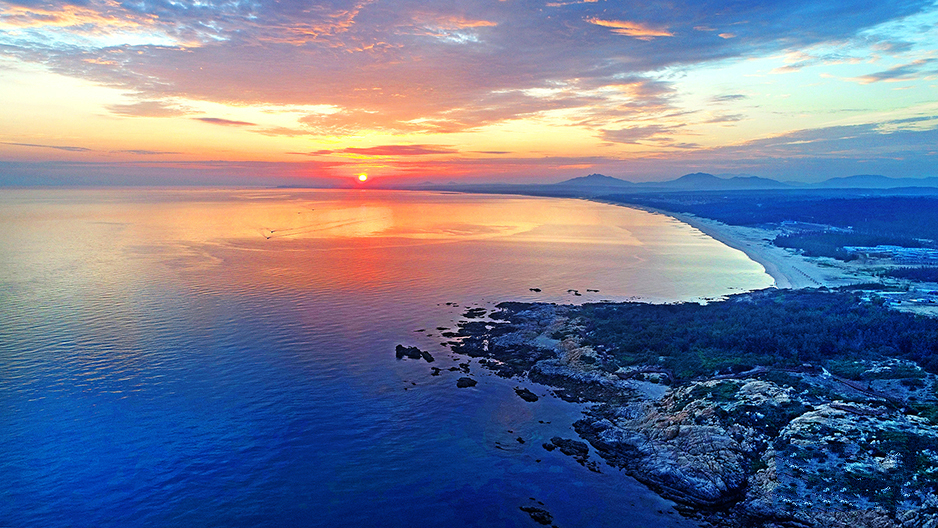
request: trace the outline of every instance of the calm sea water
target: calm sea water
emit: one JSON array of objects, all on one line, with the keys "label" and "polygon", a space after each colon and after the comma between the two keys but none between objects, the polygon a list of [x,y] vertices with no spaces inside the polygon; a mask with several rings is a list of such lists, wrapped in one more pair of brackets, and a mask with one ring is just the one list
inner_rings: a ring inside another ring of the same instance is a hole
[{"label": "calm sea water", "polygon": [[[456,389],[456,372],[430,377],[427,363],[394,360],[394,345],[401,343],[429,349],[443,368],[462,362],[441,345],[438,327],[452,328],[466,308],[508,300],[575,302],[637,298],[656,302],[706,298],[772,285],[759,265],[670,218],[624,208],[573,200],[378,191],[172,190],[0,191],[0,527],[301,526],[536,526],[519,508],[540,500],[559,526],[686,525],[665,502],[613,468],[594,474],[563,455],[540,447],[553,436],[576,437],[570,426],[580,410],[523,381],[498,379],[472,363],[476,388]],[[522,384],[545,397],[526,404],[513,393]]]}]

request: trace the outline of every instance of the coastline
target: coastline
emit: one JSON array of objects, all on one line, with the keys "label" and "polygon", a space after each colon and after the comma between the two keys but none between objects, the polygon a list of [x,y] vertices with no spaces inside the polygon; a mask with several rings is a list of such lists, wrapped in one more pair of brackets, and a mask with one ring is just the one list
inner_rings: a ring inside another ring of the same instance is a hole
[{"label": "coastline", "polygon": [[858,275],[859,271],[845,263],[825,258],[806,257],[773,245],[772,241],[779,231],[758,228],[728,225],[721,222],[687,213],[681,213],[643,206],[596,200],[600,203],[637,209],[670,217],[691,227],[731,248],[743,252],[748,258],[762,266],[766,273],[774,280],[776,289],[794,289],[828,287],[830,288],[865,282],[865,278]]},{"label": "coastline", "polygon": [[[557,399],[590,405],[573,427],[580,439],[552,438],[542,448],[573,457],[588,470],[599,471],[601,461],[644,484],[664,500],[672,501],[683,518],[701,525],[740,528],[747,526],[830,526],[864,528],[897,528],[938,524],[933,474],[938,466],[937,455],[911,456],[919,451],[938,452],[938,420],[933,415],[938,378],[906,355],[887,357],[853,351],[846,340],[831,345],[844,350],[818,350],[814,363],[773,362],[760,350],[749,353],[745,345],[750,337],[745,326],[728,326],[736,355],[699,357],[700,351],[691,352],[689,364],[674,356],[635,356],[633,339],[620,336],[638,334],[620,324],[617,313],[630,313],[623,321],[644,330],[648,321],[667,320],[698,329],[710,322],[747,320],[740,312],[762,314],[757,326],[782,321],[781,339],[767,347],[783,354],[791,330],[800,326],[813,344],[822,336],[858,331],[889,341],[896,337],[882,334],[882,319],[874,312],[892,313],[888,328],[902,329],[913,323],[886,308],[847,292],[775,288],[747,293],[735,298],[703,306],[691,303],[675,306],[629,303],[582,307],[541,303],[500,303],[484,322],[468,311],[449,347],[458,356],[478,359],[480,366],[503,378],[525,380],[548,388]],[[748,370],[722,367],[709,373],[703,362],[736,362]],[[855,307],[864,315],[851,322],[841,316]],[[806,313],[811,321],[798,321]]]}]

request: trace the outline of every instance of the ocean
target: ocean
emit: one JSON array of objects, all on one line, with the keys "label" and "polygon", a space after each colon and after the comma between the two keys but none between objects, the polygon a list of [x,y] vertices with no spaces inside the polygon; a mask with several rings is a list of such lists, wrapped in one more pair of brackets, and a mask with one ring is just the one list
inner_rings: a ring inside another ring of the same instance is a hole
[{"label": "ocean", "polygon": [[[671,505],[619,471],[603,464],[595,474],[561,453],[541,447],[553,436],[577,438],[571,426],[582,409],[527,381],[500,379],[440,344],[466,310],[510,300],[568,303],[633,300],[652,302],[700,301],[773,285],[761,267],[741,254],[666,216],[583,200],[402,191],[242,189],[48,189],[0,191],[0,527],[92,527],[216,526],[235,527],[376,526],[387,527],[488,526],[531,527],[537,524],[520,507],[534,505],[550,512],[557,527],[691,526]],[[443,373],[432,377],[427,362],[395,359],[397,343],[429,350]],[[476,387],[457,389],[451,367],[467,363]],[[515,387],[528,387],[542,398],[530,404],[515,395]]]}]

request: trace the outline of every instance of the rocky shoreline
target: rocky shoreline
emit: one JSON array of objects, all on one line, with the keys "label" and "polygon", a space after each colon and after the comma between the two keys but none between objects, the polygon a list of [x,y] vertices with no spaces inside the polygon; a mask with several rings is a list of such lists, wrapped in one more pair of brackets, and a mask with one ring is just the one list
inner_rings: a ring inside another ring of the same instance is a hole
[{"label": "rocky shoreline", "polygon": [[[551,387],[557,396],[569,401],[593,403],[574,427],[610,466],[620,468],[664,497],[679,503],[681,513],[706,525],[733,527],[755,526],[905,527],[938,527],[938,394],[938,379],[911,361],[895,358],[858,362],[863,382],[842,378],[818,366],[780,367],[759,364],[738,372],[721,372],[692,379],[680,379],[662,365],[622,365],[614,360],[613,345],[586,344],[586,325],[579,307],[548,304],[502,303],[486,320],[477,308],[462,322],[449,343],[455,353],[474,358],[498,376],[524,378]],[[545,446],[585,458],[583,442],[558,438]]]}]

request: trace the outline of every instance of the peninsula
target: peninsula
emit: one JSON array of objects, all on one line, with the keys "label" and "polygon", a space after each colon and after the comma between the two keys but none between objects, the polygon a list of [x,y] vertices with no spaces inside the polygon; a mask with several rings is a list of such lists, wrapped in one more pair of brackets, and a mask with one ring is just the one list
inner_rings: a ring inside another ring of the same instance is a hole
[{"label": "peninsula", "polygon": [[[854,291],[769,289],[734,296],[711,304],[656,305],[637,303],[606,303],[577,306],[502,302],[486,321],[473,318],[463,321],[451,346],[455,353],[476,358],[500,377],[523,377],[553,388],[555,395],[570,401],[592,403],[574,427],[608,465],[619,468],[679,505],[683,514],[717,526],[825,526],[878,527],[929,526],[938,521],[938,327],[938,321],[887,309],[874,293]],[[575,454],[585,461],[587,452],[585,444]],[[544,449],[565,446],[559,438]]]},{"label": "peninsula", "polygon": [[[501,303],[485,318],[476,310],[461,321],[449,344],[455,353],[472,357],[499,376],[524,378],[551,387],[558,398],[591,404],[574,427],[584,442],[555,438],[543,448],[562,450],[594,470],[591,452],[677,503],[682,514],[708,525],[728,527],[763,526],[882,528],[938,525],[938,319],[920,315],[934,313],[936,286],[902,277],[931,277],[927,267],[913,273],[899,261],[855,246],[896,243],[922,248],[923,255],[935,244],[930,222],[911,222],[935,197],[790,195],[776,189],[752,193],[573,196],[665,214],[746,254],[774,278],[776,288],[736,295],[708,304],[603,303],[574,306],[537,303]],[[812,222],[811,210],[830,207],[830,218]],[[782,199],[772,207],[760,209],[767,196]],[[866,212],[858,228],[846,224],[857,219],[855,211]]]}]

